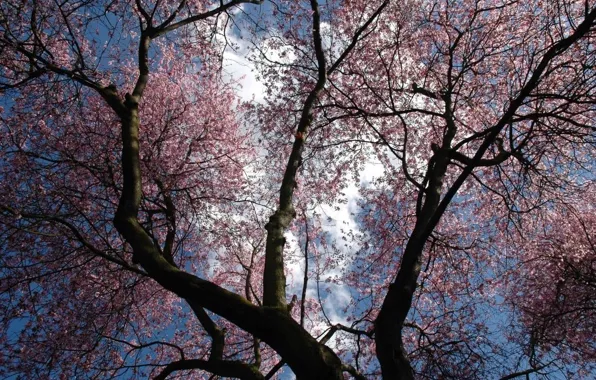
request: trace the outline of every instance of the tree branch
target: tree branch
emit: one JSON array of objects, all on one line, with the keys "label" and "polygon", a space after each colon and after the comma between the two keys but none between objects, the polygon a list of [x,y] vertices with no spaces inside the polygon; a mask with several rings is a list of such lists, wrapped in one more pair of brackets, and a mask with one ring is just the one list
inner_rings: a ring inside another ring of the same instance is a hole
[{"label": "tree branch", "polygon": [[262,4],[262,0],[233,0],[224,5],[223,3],[219,7],[203,13],[189,17],[176,23],[170,24],[184,6],[187,1],[182,1],[179,6],[170,16],[170,17],[157,27],[151,37],[155,38],[186,25],[199,21],[224,12],[233,7],[242,4],[255,4],[259,5]]},{"label": "tree branch", "polygon": [[191,359],[187,360],[182,360],[173,362],[167,365],[153,380],[164,380],[172,373],[176,371],[198,369],[207,371],[222,377],[237,378],[245,380],[264,380],[265,378],[259,371],[252,366],[238,361],[214,360],[207,361],[198,359]]},{"label": "tree branch", "polygon": [[264,306],[279,308],[281,310],[287,310],[285,289],[286,283],[284,268],[283,251],[285,243],[284,233],[296,215],[292,199],[296,184],[296,173],[302,162],[302,155],[309,128],[312,121],[312,109],[325,85],[327,77],[326,72],[326,65],[320,29],[320,16],[317,0],[311,0],[313,35],[313,41],[318,67],[318,78],[314,87],[308,95],[304,103],[292,149],[284,174],[280,191],[279,206],[264,228],[268,231],[266,245],[266,253],[263,286],[263,302]]}]

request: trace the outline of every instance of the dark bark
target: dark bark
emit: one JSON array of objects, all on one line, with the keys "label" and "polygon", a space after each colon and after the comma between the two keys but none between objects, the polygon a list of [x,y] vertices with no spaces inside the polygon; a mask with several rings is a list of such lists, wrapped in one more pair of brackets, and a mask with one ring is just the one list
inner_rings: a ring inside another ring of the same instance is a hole
[{"label": "dark bark", "polygon": [[153,380],[165,380],[167,376],[176,371],[198,369],[204,370],[225,378],[236,378],[244,380],[261,380],[265,377],[254,367],[238,361],[214,360],[207,361],[198,359],[192,360],[182,360],[170,363]]},{"label": "dark bark", "polygon": [[136,259],[149,275],[165,288],[194,304],[208,309],[223,317],[264,341],[277,351],[288,363],[299,378],[323,379],[342,378],[341,361],[329,348],[320,344],[283,310],[257,307],[242,297],[209,282],[176,268],[162,256],[150,237],[140,225],[137,219],[138,206],[140,201],[140,186],[141,176],[138,155],[138,119],[133,117],[123,123],[123,164],[124,184],[121,200],[114,222],[118,230],[131,246]]},{"label": "dark bark", "polygon": [[292,149],[284,174],[280,191],[279,206],[265,227],[267,230],[266,255],[264,277],[264,291],[263,302],[265,306],[286,309],[286,298],[285,289],[286,283],[284,271],[283,251],[285,244],[284,232],[296,216],[292,200],[296,182],[297,171],[302,162],[302,156],[307,136],[312,120],[312,110],[327,80],[327,71],[320,30],[320,16],[317,0],[311,0],[311,6],[313,13],[313,41],[318,67],[318,77],[315,85],[308,95],[303,106]]},{"label": "dark bark", "polygon": [[[586,34],[594,27],[596,19],[596,9],[593,9],[571,35],[557,42],[547,50],[525,85],[511,102],[497,124],[491,128],[473,157],[464,159],[466,165],[460,174],[441,199],[441,190],[443,178],[450,158],[463,160],[458,156],[449,155],[453,129],[450,123],[450,96],[448,92],[443,98],[446,104],[446,112],[443,116],[447,123],[447,131],[441,147],[435,151],[434,162],[429,162],[429,184],[423,195],[424,201],[417,222],[403,254],[401,262],[396,278],[390,286],[375,324],[376,353],[385,379],[398,379],[408,380],[413,379],[414,374],[403,345],[402,336],[405,320],[410,310],[420,271],[422,255],[425,244],[436,227],[449,204],[459,189],[475,168],[489,164],[499,164],[500,158],[491,162],[482,158],[491,146],[496,143],[499,133],[511,120],[521,105],[537,86],[550,63]],[[451,86],[449,77],[447,87]]]}]

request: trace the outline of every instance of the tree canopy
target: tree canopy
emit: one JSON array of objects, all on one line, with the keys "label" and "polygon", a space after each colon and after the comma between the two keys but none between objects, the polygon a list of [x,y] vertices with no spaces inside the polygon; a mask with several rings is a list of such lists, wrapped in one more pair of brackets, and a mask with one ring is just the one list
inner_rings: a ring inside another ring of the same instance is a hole
[{"label": "tree canopy", "polygon": [[441,379],[586,378],[596,372],[596,2],[588,0],[325,0],[6,0],[0,4],[0,375],[5,378],[285,378],[292,373],[299,379]]}]

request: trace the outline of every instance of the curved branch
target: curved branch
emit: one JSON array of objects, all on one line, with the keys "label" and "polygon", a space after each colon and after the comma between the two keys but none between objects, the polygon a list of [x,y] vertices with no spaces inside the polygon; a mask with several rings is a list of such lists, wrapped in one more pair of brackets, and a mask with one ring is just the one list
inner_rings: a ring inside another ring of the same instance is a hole
[{"label": "curved branch", "polygon": [[359,39],[372,23],[382,12],[385,7],[389,4],[389,0],[385,0],[377,9],[371,16],[354,34],[350,43],[340,56],[332,65],[327,72],[327,76],[333,73],[351,52],[359,41],[362,39]]},{"label": "curved branch", "polygon": [[3,210],[14,216],[21,217],[27,219],[34,219],[49,222],[53,222],[67,228],[82,245],[95,255],[120,266],[127,270],[143,276],[147,276],[147,273],[135,267],[120,259],[107,254],[90,243],[73,224],[60,217],[55,216],[31,213],[24,212],[20,212],[8,206],[0,204],[0,210]]},{"label": "curved branch", "polygon": [[513,379],[519,377],[526,376],[530,374],[535,373],[546,367],[544,366],[539,366],[541,367],[531,368],[526,370],[513,373],[510,374],[500,378],[500,380],[508,380]]},{"label": "curved branch", "polygon": [[186,300],[203,327],[212,338],[212,343],[210,355],[210,360],[221,360],[223,356],[224,347],[225,343],[225,335],[224,331],[217,326],[202,307],[195,302],[190,300]]},{"label": "curved branch", "polygon": [[193,23],[200,20],[203,20],[212,16],[220,14],[235,6],[247,3],[250,4],[261,4],[263,0],[233,0],[225,4],[223,4],[216,8],[200,14],[189,17],[176,23],[170,24],[185,5],[187,1],[183,0],[175,11],[164,22],[154,29],[152,34],[152,38],[155,38],[186,25]]},{"label": "curved branch", "polygon": [[265,378],[257,369],[250,365],[238,361],[212,360],[207,361],[199,359],[191,359],[187,360],[182,360],[173,362],[167,365],[153,380],[164,380],[172,373],[176,371],[198,369],[210,372],[218,376],[233,378],[238,378],[244,380],[264,380]]}]

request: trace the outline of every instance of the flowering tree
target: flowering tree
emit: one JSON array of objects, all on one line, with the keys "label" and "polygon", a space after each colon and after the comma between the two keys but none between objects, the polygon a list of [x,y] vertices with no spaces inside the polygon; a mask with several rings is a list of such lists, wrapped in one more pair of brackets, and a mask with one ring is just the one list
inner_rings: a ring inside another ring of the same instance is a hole
[{"label": "flowering tree", "polygon": [[[588,1],[325,1],[47,1],[4,1],[0,6],[0,88],[3,94],[0,145],[1,339],[0,374],[44,378],[210,376],[259,379],[276,377],[284,365],[304,379],[383,378],[387,379],[520,377],[594,372],[595,276],[594,221],[595,54],[596,6]],[[243,40],[250,41],[249,57],[266,88],[263,101],[240,103],[223,61],[227,51]]]},{"label": "flowering tree", "polygon": [[[512,305],[520,314],[520,319],[530,335],[528,348],[530,359],[538,362],[539,356],[545,356],[554,350],[564,350],[558,354],[561,360],[573,363],[583,357],[591,361],[595,353],[593,337],[594,333],[594,289],[596,278],[594,231],[593,189],[589,189],[581,198],[589,203],[581,211],[565,205],[560,209],[545,213],[544,220],[530,223],[536,227],[534,231],[518,237],[521,241],[516,245],[524,250],[523,260],[519,261],[518,266],[511,274],[516,277],[520,268],[523,274],[522,278],[509,278],[509,291],[513,293],[508,299],[514,300],[518,297],[526,297],[527,302]],[[534,289],[541,289],[537,293]]]}]

